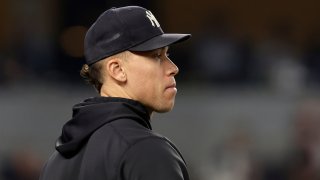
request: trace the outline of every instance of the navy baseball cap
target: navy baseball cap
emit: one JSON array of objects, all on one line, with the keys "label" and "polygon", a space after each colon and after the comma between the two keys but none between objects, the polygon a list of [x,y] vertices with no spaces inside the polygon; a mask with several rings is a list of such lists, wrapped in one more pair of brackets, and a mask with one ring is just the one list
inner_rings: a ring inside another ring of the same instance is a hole
[{"label": "navy baseball cap", "polygon": [[184,41],[190,38],[191,34],[168,34],[163,32],[158,21],[150,11],[142,7],[136,6],[125,6],[127,7],[113,8],[109,9],[102,13],[89,29],[86,34],[84,42],[84,48],[87,65],[91,65],[96,62],[110,56],[127,50],[132,51],[147,51],[168,46],[172,44]]}]

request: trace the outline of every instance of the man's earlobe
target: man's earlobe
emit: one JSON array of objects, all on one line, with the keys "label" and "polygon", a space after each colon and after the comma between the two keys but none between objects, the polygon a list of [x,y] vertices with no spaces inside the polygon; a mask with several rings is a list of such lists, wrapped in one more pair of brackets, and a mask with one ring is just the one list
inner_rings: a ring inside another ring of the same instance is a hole
[{"label": "man's earlobe", "polygon": [[110,59],[107,63],[107,69],[109,76],[116,80],[121,82],[125,82],[126,80],[126,75],[123,67],[122,66],[120,59],[116,58],[112,59]]}]

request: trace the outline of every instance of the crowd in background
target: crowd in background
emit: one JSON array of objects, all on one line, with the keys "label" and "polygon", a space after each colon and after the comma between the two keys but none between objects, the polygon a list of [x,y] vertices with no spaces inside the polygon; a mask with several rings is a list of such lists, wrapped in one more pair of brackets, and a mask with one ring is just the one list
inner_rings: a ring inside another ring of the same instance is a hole
[{"label": "crowd in background", "polygon": [[[183,82],[197,82],[208,83],[219,86],[228,85],[259,85],[275,87],[287,91],[298,91],[305,87],[317,87],[320,82],[320,37],[319,32],[315,29],[313,33],[303,46],[297,44],[292,36],[292,30],[290,24],[275,22],[269,28],[269,35],[263,39],[255,42],[250,35],[240,38],[235,37],[222,19],[216,19],[210,21],[209,25],[201,32],[194,34],[192,39],[188,45],[183,47],[173,47],[171,57],[182,70],[180,74],[177,78]],[[11,48],[0,51],[0,57],[2,62],[0,83],[3,85],[17,81],[28,79],[35,79],[67,81],[72,80],[77,82],[79,70],[84,62],[82,53],[72,56],[72,52],[65,52],[69,49],[61,42],[62,36],[57,39],[43,37],[36,31],[23,33],[21,37],[13,40]],[[73,27],[71,28],[64,28],[61,33],[72,30],[69,34],[75,33],[79,36],[65,40],[73,47],[78,47],[79,51],[83,50],[82,41],[86,30],[85,27]]]},{"label": "crowd in background", "polygon": [[[308,89],[318,90],[320,83],[320,34],[319,28],[314,28],[314,33],[310,33],[308,39],[302,44],[297,43],[293,37],[292,24],[286,21],[275,21],[271,23],[264,38],[255,41],[250,34],[240,37],[232,33],[232,29],[228,25],[228,21],[221,15],[214,17],[210,17],[203,30],[193,34],[192,40],[185,46],[179,47],[173,47],[170,56],[180,69],[180,73],[177,77],[179,83],[194,84],[201,83],[223,88],[252,87],[260,87],[288,95],[300,95]],[[79,73],[81,67],[84,62],[81,44],[87,25],[91,24],[91,19],[85,19],[86,13],[78,12],[70,12],[75,3],[72,1],[63,3],[64,13],[67,17],[55,32],[48,31],[30,22],[21,21],[16,23],[16,36],[10,40],[10,44],[0,49],[0,88],[27,81],[50,81],[70,83],[82,83]],[[236,129],[218,148],[213,150],[210,168],[206,173],[206,177],[193,172],[194,179],[232,180],[230,179],[247,180],[315,180],[320,178],[320,135],[318,131],[320,116],[320,102],[308,102],[297,109],[296,115],[292,120],[294,124],[294,139],[292,150],[276,164],[269,164],[258,162],[252,148],[251,134]],[[36,180],[44,161],[38,158],[34,153],[27,151],[12,152],[1,160],[0,179],[7,180]],[[138,5],[152,6],[149,1],[140,1]],[[92,9],[88,12],[93,16],[99,14],[99,10]],[[64,40],[64,33],[68,33],[68,30],[72,30],[67,35],[75,37]],[[79,1],[80,9],[86,8],[85,1]],[[82,26],[75,26],[81,19],[85,21]],[[103,7],[95,7],[101,9],[110,6],[111,2]],[[83,18],[74,17],[82,13]]]}]

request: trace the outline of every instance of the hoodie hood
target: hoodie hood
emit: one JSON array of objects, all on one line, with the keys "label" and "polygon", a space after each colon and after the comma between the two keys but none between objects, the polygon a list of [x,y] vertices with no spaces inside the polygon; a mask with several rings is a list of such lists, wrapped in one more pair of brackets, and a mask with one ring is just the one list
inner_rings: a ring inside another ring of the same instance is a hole
[{"label": "hoodie hood", "polygon": [[77,154],[82,147],[88,140],[91,135],[98,129],[107,123],[120,119],[131,119],[139,123],[147,128],[151,129],[150,121],[150,117],[146,108],[140,103],[136,101],[129,99],[110,97],[96,97],[87,99],[83,102],[75,105],[73,108],[73,112],[72,119],[67,122],[63,127],[61,136],[58,139],[56,143],[56,149],[59,153],[65,157],[69,158]]}]

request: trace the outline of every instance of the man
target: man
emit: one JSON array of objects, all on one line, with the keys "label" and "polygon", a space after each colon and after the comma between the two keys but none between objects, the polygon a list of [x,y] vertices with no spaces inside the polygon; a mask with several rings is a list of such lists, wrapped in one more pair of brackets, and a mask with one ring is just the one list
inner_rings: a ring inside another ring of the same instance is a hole
[{"label": "man", "polygon": [[88,99],[81,103],[74,106],[72,119],[64,125],[62,133],[56,144],[56,151],[47,162],[40,177],[41,180],[143,180],[189,180],[185,163],[177,148],[166,138],[152,131],[150,123],[150,117],[153,112],[167,112],[173,108],[175,97],[177,91],[174,77],[178,72],[178,67],[167,57],[168,45],[183,41],[189,38],[190,34],[164,34],[159,23],[151,12],[141,7],[133,6],[118,8],[112,8],[104,12],[89,29],[85,38],[85,45],[86,65],[82,67],[81,75],[96,88],[101,96]]}]

